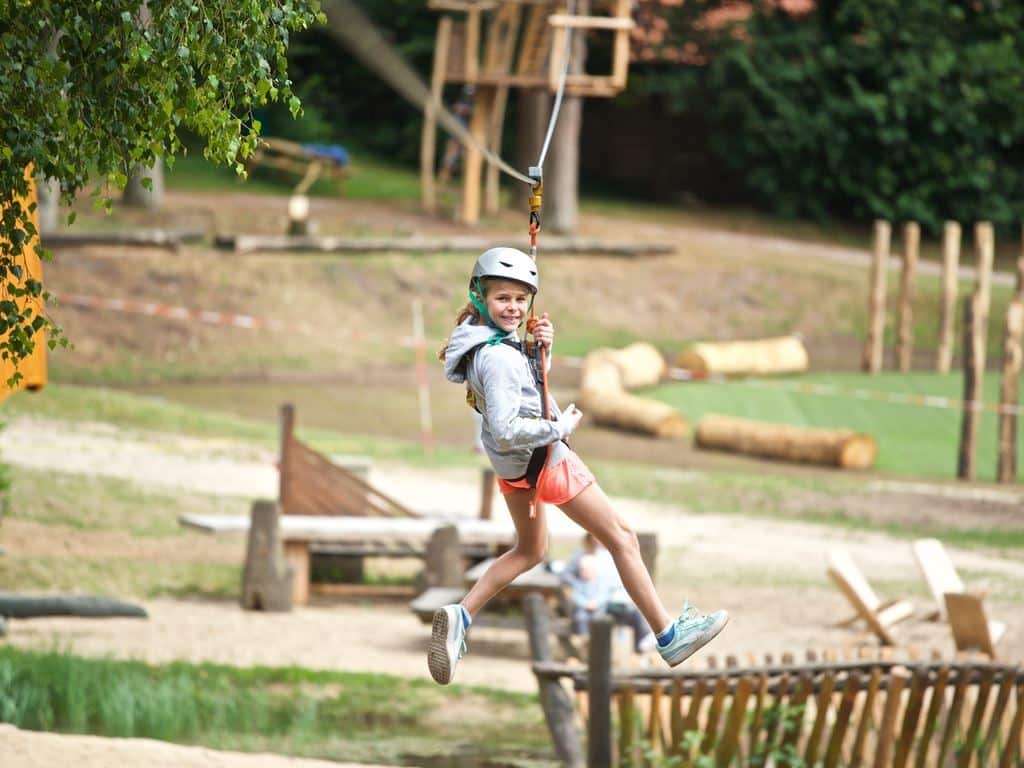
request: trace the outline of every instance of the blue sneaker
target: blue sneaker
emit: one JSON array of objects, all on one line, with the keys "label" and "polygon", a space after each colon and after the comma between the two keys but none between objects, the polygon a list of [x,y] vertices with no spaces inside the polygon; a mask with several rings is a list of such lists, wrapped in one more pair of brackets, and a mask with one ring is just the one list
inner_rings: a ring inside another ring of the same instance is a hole
[{"label": "blue sneaker", "polygon": [[674,627],[675,631],[672,640],[665,646],[659,646],[658,651],[669,666],[677,666],[717,636],[729,621],[728,613],[721,609],[705,616],[687,602]]},{"label": "blue sneaker", "polygon": [[467,651],[465,640],[466,631],[463,623],[462,610],[460,604],[449,604],[438,609],[433,615],[432,634],[428,649],[428,667],[432,677],[438,683],[444,685],[451,683],[457,663]]}]

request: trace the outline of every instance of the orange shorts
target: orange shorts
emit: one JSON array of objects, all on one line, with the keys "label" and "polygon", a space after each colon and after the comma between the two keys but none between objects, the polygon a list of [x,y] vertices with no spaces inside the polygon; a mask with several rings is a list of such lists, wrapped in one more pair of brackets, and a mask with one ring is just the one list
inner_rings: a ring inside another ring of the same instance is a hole
[{"label": "orange shorts", "polygon": [[[567,456],[553,466],[547,467],[541,475],[537,495],[538,501],[558,506],[571,500],[589,486],[595,482],[595,477],[575,452],[569,451]],[[525,479],[513,481],[498,478],[499,488],[502,494],[510,494],[519,489],[526,489],[530,487]]]}]

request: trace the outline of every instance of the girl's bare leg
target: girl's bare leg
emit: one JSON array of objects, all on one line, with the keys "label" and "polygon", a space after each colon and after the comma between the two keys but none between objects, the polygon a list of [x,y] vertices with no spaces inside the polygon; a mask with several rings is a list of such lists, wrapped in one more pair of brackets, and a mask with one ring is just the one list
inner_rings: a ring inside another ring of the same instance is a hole
[{"label": "girl's bare leg", "polygon": [[604,492],[595,482],[559,509],[592,535],[609,550],[627,593],[655,633],[662,632],[675,618],[668,613],[656,592],[652,579],[641,557],[639,543],[635,532],[625,519],[614,510]]},{"label": "girl's bare leg", "polygon": [[514,547],[497,558],[473,586],[461,602],[472,618],[493,597],[518,576],[543,561],[547,552],[548,536],[544,505],[537,505],[537,516],[531,519],[528,514],[533,491],[523,489],[504,496],[517,533],[517,539]]}]

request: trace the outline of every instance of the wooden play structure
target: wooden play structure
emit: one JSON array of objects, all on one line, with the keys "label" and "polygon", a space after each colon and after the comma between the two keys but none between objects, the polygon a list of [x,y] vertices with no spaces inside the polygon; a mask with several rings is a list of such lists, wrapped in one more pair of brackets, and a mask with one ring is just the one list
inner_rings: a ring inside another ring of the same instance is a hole
[{"label": "wooden play structure", "polygon": [[[659,666],[649,669],[615,669],[612,663],[612,623],[604,618],[593,623],[587,666],[552,661],[543,601],[528,600],[534,672],[540,689],[540,699],[558,756],[565,765],[656,764],[659,758],[683,765],[711,764],[724,768],[753,765],[873,766],[877,768],[956,765],[965,768],[1008,768],[1020,766],[1024,723],[1024,674],[1018,666],[966,659],[953,661],[878,648],[824,654],[808,653],[752,658],[743,666],[735,656],[706,669],[694,665],[714,661],[712,656],[697,657],[682,673]],[[568,682],[576,697],[565,690]]]},{"label": "wooden play structure", "polygon": [[[6,382],[15,372],[15,367],[11,360],[0,360],[0,402],[18,389],[38,390],[47,384],[47,364],[45,333],[41,331],[36,333],[36,343],[33,352],[18,364],[17,369],[23,377],[14,391],[6,387]],[[24,243],[21,263],[25,270],[26,277],[42,281],[42,265],[36,250],[39,243],[39,234]],[[32,206],[30,216],[38,234],[39,225],[37,205],[37,192],[31,166],[24,173],[29,185],[29,195],[19,201],[24,210]],[[31,301],[36,313],[43,314],[42,300],[36,299],[19,298],[18,305],[23,308]]]},{"label": "wooden play structure", "polygon": [[[481,146],[500,155],[504,120],[510,88],[556,90],[564,67],[570,30],[612,34],[611,72],[599,75],[570,71],[566,79],[565,95],[584,97],[613,97],[625,88],[629,62],[629,32],[633,26],[630,0],[604,0],[593,7],[605,13],[592,15],[568,14],[565,0],[428,0],[428,7],[440,11],[431,83],[431,100],[424,117],[421,146],[421,179],[423,208],[433,211],[436,206],[436,158],[437,114],[446,84],[472,85],[472,105],[468,121],[469,131]],[[477,148],[467,144],[462,165],[462,203],[460,218],[464,223],[475,223],[480,216],[483,156]],[[498,209],[498,168],[491,166],[487,171],[483,208],[491,214]]]}]

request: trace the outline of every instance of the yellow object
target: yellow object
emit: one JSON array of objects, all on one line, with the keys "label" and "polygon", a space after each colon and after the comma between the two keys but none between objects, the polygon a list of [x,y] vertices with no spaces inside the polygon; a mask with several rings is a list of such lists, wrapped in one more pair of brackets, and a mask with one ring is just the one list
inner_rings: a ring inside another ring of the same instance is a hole
[{"label": "yellow object", "polygon": [[[33,390],[42,388],[47,382],[46,335],[41,331],[36,334],[34,351],[16,366],[11,360],[0,360],[0,402],[13,392],[22,388]],[[23,208],[32,208],[30,215],[37,234],[25,243],[21,259],[25,269],[25,277],[42,281],[42,269],[41,262],[36,250],[39,240],[38,230],[37,193],[31,166],[24,171],[29,184],[28,196],[19,200]],[[18,298],[19,307],[25,307],[28,302],[33,302],[35,312],[42,314],[43,309],[41,300],[33,298]],[[7,387],[6,381],[18,370],[23,377],[14,390]]]}]

